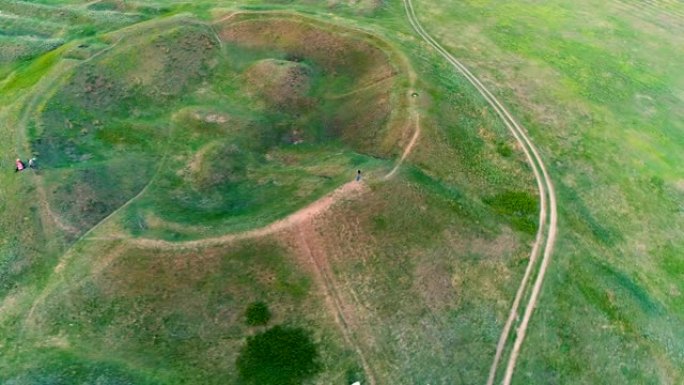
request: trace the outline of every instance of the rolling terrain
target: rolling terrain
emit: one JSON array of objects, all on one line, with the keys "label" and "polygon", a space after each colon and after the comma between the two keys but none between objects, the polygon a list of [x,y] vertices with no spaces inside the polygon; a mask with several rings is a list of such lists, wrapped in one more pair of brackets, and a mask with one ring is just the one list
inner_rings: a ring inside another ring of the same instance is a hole
[{"label": "rolling terrain", "polygon": [[[438,3],[430,0],[331,2],[47,0],[36,2],[0,0],[0,211],[0,384],[366,384],[679,383],[684,379],[681,292],[682,211],[681,207],[682,69],[677,49],[684,10],[674,2],[641,3],[625,1],[510,5],[476,1]],[[38,168],[12,173],[14,159],[36,157]]]}]

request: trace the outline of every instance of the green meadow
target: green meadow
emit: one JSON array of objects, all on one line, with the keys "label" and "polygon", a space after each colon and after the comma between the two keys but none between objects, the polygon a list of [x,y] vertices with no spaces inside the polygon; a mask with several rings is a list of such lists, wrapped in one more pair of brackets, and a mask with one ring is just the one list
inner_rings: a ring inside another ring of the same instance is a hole
[{"label": "green meadow", "polygon": [[[160,1],[0,0],[0,384],[353,384],[485,384],[501,332],[526,267],[539,222],[540,197],[522,149],[480,94],[411,29],[402,2],[362,1]],[[558,240],[513,378],[515,384],[678,384],[684,380],[684,255],[683,218],[684,74],[681,54],[684,7],[675,2],[587,1],[521,2],[420,0],[413,4],[424,27],[508,106],[538,148],[555,185],[559,209]],[[36,156],[38,168],[14,173],[14,159]],[[362,182],[349,184],[362,169]]]},{"label": "green meadow", "polygon": [[487,82],[527,127],[550,166],[558,192],[561,233],[542,298],[530,328],[531,332],[522,356],[519,381],[546,383],[673,383],[682,382],[682,303],[681,299],[682,225],[682,138],[683,126],[681,53],[682,9],[677,3],[662,2],[646,3],[625,1],[597,2],[592,1],[509,4],[470,1],[446,4],[428,1],[416,4],[431,32]]}]

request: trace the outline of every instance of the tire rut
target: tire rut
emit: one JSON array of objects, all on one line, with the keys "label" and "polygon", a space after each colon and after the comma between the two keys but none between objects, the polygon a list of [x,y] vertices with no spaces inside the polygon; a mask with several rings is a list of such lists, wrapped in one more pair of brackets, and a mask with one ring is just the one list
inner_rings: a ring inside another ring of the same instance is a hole
[{"label": "tire rut", "polygon": [[318,285],[324,289],[323,293],[326,303],[330,310],[334,315],[335,320],[341,330],[346,343],[353,348],[360,360],[368,382],[371,385],[376,385],[375,375],[359,344],[355,338],[350,326],[353,322],[352,317],[346,309],[351,308],[340,295],[338,291],[339,286],[332,271],[328,257],[322,244],[321,235],[316,232],[313,218],[293,228],[295,234],[297,246],[303,254],[307,256],[312,267],[313,267],[315,279],[318,281]]},{"label": "tire rut", "polygon": [[[528,289],[529,281],[538,263],[538,257],[543,247],[544,252],[539,267],[522,320],[518,327],[516,336],[503,379],[503,385],[510,385],[515,367],[532,313],[537,303],[547,268],[552,255],[557,233],[557,206],[555,192],[553,184],[540,155],[525,131],[517,122],[503,105],[482,83],[472,72],[440,45],[424,28],[419,22],[411,0],[403,0],[405,11],[411,26],[423,40],[438,52],[453,66],[455,70],[467,79],[477,90],[496,113],[521,146],[529,164],[532,168],[537,183],[540,199],[540,222],[527,267],[520,284],[498,343],[496,351],[486,385],[492,385],[495,381],[500,361],[510,335],[510,331],[514,322],[518,317],[518,309],[523,298]],[[548,220],[548,229],[544,231]]]}]

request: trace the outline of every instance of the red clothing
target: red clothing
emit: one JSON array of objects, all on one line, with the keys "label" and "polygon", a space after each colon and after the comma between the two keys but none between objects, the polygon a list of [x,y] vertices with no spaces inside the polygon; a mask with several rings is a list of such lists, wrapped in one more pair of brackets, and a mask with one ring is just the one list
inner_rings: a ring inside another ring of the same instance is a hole
[{"label": "red clothing", "polygon": [[16,168],[18,171],[22,171],[25,167],[24,163],[22,161],[18,160],[16,162]]}]

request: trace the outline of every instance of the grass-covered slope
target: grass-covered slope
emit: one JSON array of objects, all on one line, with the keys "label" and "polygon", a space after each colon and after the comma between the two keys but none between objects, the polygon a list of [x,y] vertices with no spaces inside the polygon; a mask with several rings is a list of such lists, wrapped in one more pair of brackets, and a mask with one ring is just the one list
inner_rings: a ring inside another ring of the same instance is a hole
[{"label": "grass-covered slope", "polygon": [[[32,152],[42,160],[47,199],[54,212],[70,226],[86,231],[149,185],[150,192],[128,212],[130,230],[139,233],[149,230],[178,237],[180,224],[211,226],[213,233],[262,225],[294,210],[348,178],[355,167],[367,169],[378,163],[368,155],[387,155],[395,151],[392,136],[404,126],[392,122],[404,115],[401,107],[391,110],[392,86],[399,69],[389,62],[387,54],[362,37],[338,37],[302,20],[274,18],[240,21],[235,18],[214,27],[182,16],[158,23],[152,22],[105,37],[108,44],[61,76],[27,125]],[[272,43],[265,37],[280,30],[295,34],[290,43]],[[323,39],[318,43],[300,44],[308,39],[299,35],[308,34]],[[333,56],[326,51],[331,47],[338,52]],[[89,47],[82,43],[75,52]]]},{"label": "grass-covered slope", "polygon": [[419,15],[428,29],[490,85],[523,122],[548,161],[557,189],[560,213],[559,240],[538,310],[530,327],[514,383],[680,383],[684,378],[682,334],[684,323],[682,300],[682,172],[682,89],[684,82],[681,55],[682,5],[671,2],[591,1],[508,4],[501,2],[426,2],[416,2]]},{"label": "grass-covered slope", "polygon": [[[90,363],[104,380],[117,381],[116,372],[96,362],[107,362],[124,369],[124,373],[137,374],[151,383],[194,383],[215,384],[236,383],[238,375],[235,362],[244,344],[244,336],[263,331],[265,327],[284,323],[315,331],[316,348],[321,351],[320,363],[326,369],[318,381],[333,382],[332,377],[349,370],[356,371],[358,365],[349,347],[344,347],[330,314],[326,314],[306,267],[288,260],[286,248],[271,239],[220,247],[206,248],[190,251],[167,251],[129,247],[121,243],[94,242],[79,251],[79,257],[70,262],[62,280],[48,287],[48,291],[26,321],[24,337],[42,346],[48,364],[42,361],[27,362],[2,372],[5,378],[14,378],[22,373],[39,373],[46,377],[67,371],[72,364],[59,358],[63,351],[72,352],[74,362]],[[272,316],[265,326],[250,326],[246,314],[249,305],[259,301],[266,303]],[[79,368],[68,378],[77,379],[89,371]]]},{"label": "grass-covered slope", "polygon": [[[36,154],[40,170],[0,176],[6,182],[3,227],[3,296],[0,334],[3,338],[2,381],[31,384],[44,382],[179,383],[240,383],[247,380],[236,365],[249,337],[281,324],[310,335],[318,353],[314,381],[320,384],[440,378],[453,376],[446,357],[426,370],[419,364],[393,368],[403,355],[420,355],[410,346],[396,343],[393,337],[330,305],[354,294],[353,287],[338,282],[345,266],[330,270],[328,245],[303,244],[296,227],[268,238],[221,245],[161,250],[135,239],[199,239],[264,226],[307,204],[350,179],[360,167],[372,189],[363,193],[371,204],[399,190],[418,188],[415,194],[396,194],[394,203],[361,209],[373,220],[359,219],[354,231],[373,232],[380,266],[396,258],[405,262],[408,245],[427,245],[421,235],[437,230],[429,240],[437,246],[447,242],[446,235],[472,223],[483,232],[472,231],[472,243],[506,234],[501,252],[522,257],[529,234],[508,229],[515,216],[535,217],[533,212],[512,212],[501,227],[496,209],[483,201],[512,189],[535,202],[520,156],[500,127],[467,92],[443,99],[438,76],[423,77],[418,85],[410,83],[415,73],[387,31],[377,35],[290,14],[249,13],[231,16],[219,10],[214,21],[203,21],[185,13],[75,40],[18,68],[3,82],[3,128],[8,135],[4,164],[10,164],[16,155]],[[417,128],[409,109],[420,114],[421,137],[413,154],[416,160],[388,186],[381,181]],[[508,304],[504,300],[476,309],[445,304],[439,318],[455,311],[463,317],[485,311],[492,329]],[[252,303],[265,302],[273,316],[266,326],[251,326],[244,315]],[[368,270],[364,279],[388,290],[402,265],[395,271]],[[436,294],[396,290],[417,302],[403,302],[408,312],[420,308]],[[493,298],[505,298],[521,267],[502,262],[512,273]],[[361,307],[388,305],[392,297],[363,294]],[[429,216],[404,217],[402,207],[429,207]],[[438,254],[416,261],[416,268],[424,272],[437,259],[451,257]],[[331,243],[346,229],[320,223]],[[448,333],[453,325],[448,322],[429,330],[433,339]],[[449,74],[442,80],[453,90],[462,86]],[[418,325],[406,317],[405,333],[416,332]],[[481,337],[469,331],[460,335],[465,341]],[[450,215],[464,215],[467,220],[450,223]],[[429,60],[418,62],[422,72],[432,67]],[[430,288],[450,290],[448,280]],[[493,347],[485,343],[478,347],[484,355]],[[397,321],[383,312],[388,327]],[[423,273],[402,280],[427,279]],[[453,99],[466,104],[454,111]],[[403,241],[402,232],[416,234]],[[357,211],[349,202],[342,209]],[[409,86],[421,88],[413,96]],[[25,195],[33,198],[17,205]],[[494,182],[507,181],[505,189]]]},{"label": "grass-covered slope", "polygon": [[[0,187],[0,382],[18,384],[110,383],[115,384],[241,384],[273,380],[273,352],[263,352],[262,338],[281,338],[273,347],[298,340],[312,360],[304,375],[291,375],[284,383],[348,384],[485,383],[502,326],[526,264],[537,224],[538,204],[533,177],[518,146],[477,93],[413,34],[401,4],[375,1],[265,4],[255,0],[236,10],[234,2],[0,1],[0,44],[14,47],[0,65]],[[680,128],[681,72],[672,53],[679,42],[676,4],[640,8],[625,2],[556,2],[553,7],[529,3],[524,7],[488,2],[416,2],[417,11],[427,28],[478,73],[517,114],[542,152],[557,187],[561,215],[557,248],[514,380],[520,383],[681,383],[681,223]],[[263,227],[305,206],[353,178],[357,168],[364,169],[364,186],[314,217],[306,217],[281,231],[240,241],[219,237]],[[384,181],[417,126],[421,129],[416,145],[393,178]],[[12,174],[14,158],[37,154],[40,170]],[[269,315],[256,322],[248,313],[264,304]]]},{"label": "grass-covered slope", "polygon": [[64,44],[74,38],[90,36],[110,30],[117,29],[146,19],[155,12],[147,8],[137,9],[91,9],[78,6],[62,6],[33,2],[9,0],[2,0],[0,4],[0,75],[6,72],[13,62],[29,60]]}]

